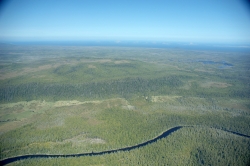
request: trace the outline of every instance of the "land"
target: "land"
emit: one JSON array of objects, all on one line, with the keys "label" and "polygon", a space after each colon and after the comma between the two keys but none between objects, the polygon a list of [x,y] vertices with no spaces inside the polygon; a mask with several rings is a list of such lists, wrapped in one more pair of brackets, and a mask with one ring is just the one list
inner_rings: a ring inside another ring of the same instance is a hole
[{"label": "land", "polygon": [[1,159],[28,154],[70,154],[98,152],[133,146],[154,138],[167,129],[177,126],[195,126],[191,128],[183,128],[173,133],[169,136],[147,146],[130,151],[103,155],[66,158],[28,159],[10,163],[14,165],[83,165],[136,165],[248,165],[250,161],[250,139],[226,132],[222,130],[234,131],[246,135],[250,135],[250,67],[249,53],[237,52],[149,48],[62,46],[20,46],[8,45],[0,48],[0,141]]}]

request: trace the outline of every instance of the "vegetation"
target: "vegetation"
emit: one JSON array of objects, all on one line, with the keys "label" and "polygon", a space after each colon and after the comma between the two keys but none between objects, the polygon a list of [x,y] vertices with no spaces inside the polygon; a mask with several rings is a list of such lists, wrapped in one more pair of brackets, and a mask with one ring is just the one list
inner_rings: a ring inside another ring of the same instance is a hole
[{"label": "vegetation", "polygon": [[128,165],[176,165],[182,166],[183,165],[191,166],[196,165],[249,165],[249,140],[247,139],[232,135],[222,131],[205,128],[185,128],[171,135],[165,139],[163,139],[154,144],[151,144],[145,147],[137,149],[133,151],[116,153],[99,156],[92,156],[76,158],[60,158],[38,159],[26,160],[17,162],[13,165],[52,165],[56,164],[61,165]]},{"label": "vegetation", "polygon": [[218,129],[222,129],[238,132],[250,136],[250,103],[249,66],[250,62],[247,54],[235,52],[189,51],[174,49],[125,48],[99,47],[61,47],[57,46],[23,47],[12,46],[0,48],[2,52],[0,62],[0,147],[1,159],[26,154],[66,154],[96,152],[132,146],[150,140],[169,128],[180,125],[195,126],[191,128],[183,128],[154,143],[135,150],[99,156],[92,156],[75,158],[31,159],[12,163],[16,165],[80,165],[85,162],[85,165],[143,165],[248,165],[250,156],[250,139],[242,137]]}]

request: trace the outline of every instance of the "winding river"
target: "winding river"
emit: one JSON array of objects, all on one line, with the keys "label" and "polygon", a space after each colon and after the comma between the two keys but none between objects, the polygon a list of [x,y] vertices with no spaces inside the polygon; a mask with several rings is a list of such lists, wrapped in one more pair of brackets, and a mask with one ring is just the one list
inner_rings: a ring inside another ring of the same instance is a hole
[{"label": "winding river", "polygon": [[[177,126],[167,130],[158,136],[152,139],[142,143],[132,146],[122,148],[118,149],[111,150],[98,152],[87,153],[73,154],[68,154],[62,155],[58,154],[41,154],[25,155],[8,158],[4,159],[0,161],[0,165],[4,165],[20,160],[34,158],[47,158],[66,157],[72,157],[91,156],[102,155],[106,154],[115,153],[119,151],[128,151],[145,146],[152,143],[156,142],[156,141],[168,136],[172,133],[182,128],[187,127],[195,127],[193,126]],[[250,136],[239,133],[232,131],[221,129],[219,129],[242,137],[250,138]]]}]

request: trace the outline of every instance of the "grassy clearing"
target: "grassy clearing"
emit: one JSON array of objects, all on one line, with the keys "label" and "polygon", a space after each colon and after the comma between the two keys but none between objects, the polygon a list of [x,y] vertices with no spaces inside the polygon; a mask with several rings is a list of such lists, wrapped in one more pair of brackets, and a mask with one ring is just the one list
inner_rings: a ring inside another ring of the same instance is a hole
[{"label": "grassy clearing", "polygon": [[0,117],[1,122],[0,125],[1,132],[6,132],[22,126],[21,124],[25,125],[34,121],[34,118],[41,116],[44,114],[50,113],[57,108],[63,107],[70,108],[71,111],[65,113],[59,111],[58,114],[54,113],[52,114],[56,114],[55,118],[51,118],[51,121],[48,121],[40,126],[40,128],[46,128],[46,126],[50,127],[55,126],[60,126],[65,123],[64,122],[64,117],[70,115],[73,111],[74,113],[74,108],[71,110],[72,105],[73,106],[84,105],[104,105],[109,108],[113,106],[121,105],[122,103],[123,107],[130,108],[130,107],[127,100],[120,98],[116,98],[118,99],[99,100],[91,101],[85,101],[81,102],[76,100],[68,101],[58,101],[54,102],[38,101],[35,100],[27,102],[22,102],[3,104],[0,105],[1,112]]},{"label": "grassy clearing", "polygon": [[176,99],[182,97],[180,96],[152,96],[151,99],[152,102],[174,102]]},{"label": "grassy clearing", "polygon": [[220,82],[203,82],[205,83],[201,83],[200,86],[204,88],[226,88],[232,86],[231,84]]}]

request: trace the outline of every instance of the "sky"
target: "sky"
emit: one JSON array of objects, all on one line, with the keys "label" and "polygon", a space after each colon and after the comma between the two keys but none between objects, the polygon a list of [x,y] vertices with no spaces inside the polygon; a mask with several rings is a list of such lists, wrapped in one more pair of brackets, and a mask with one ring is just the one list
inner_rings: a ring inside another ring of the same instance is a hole
[{"label": "sky", "polygon": [[0,5],[0,41],[60,41],[67,40],[71,41],[98,40],[113,40],[117,41],[128,40],[140,40],[186,42],[217,42],[226,43],[230,42],[237,43],[250,43],[250,5],[246,1],[236,0],[5,0]]}]

